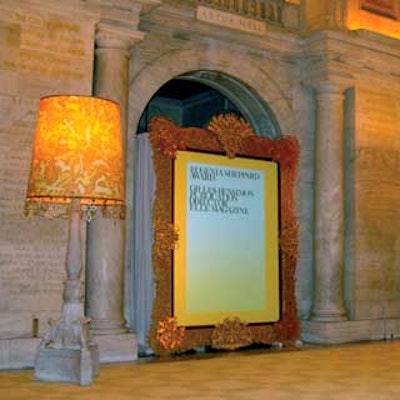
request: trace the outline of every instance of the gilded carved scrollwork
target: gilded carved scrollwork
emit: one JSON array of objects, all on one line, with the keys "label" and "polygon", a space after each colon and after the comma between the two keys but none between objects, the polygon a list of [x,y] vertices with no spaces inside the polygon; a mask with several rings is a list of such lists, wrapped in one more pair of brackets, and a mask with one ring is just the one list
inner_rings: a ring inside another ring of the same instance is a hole
[{"label": "gilded carved scrollwork", "polygon": [[175,249],[178,243],[179,236],[177,231],[172,223],[159,219],[154,222],[153,230],[154,232],[154,251],[158,257],[162,257],[166,252],[167,254],[171,251]]},{"label": "gilded carved scrollwork", "polygon": [[292,220],[288,222],[281,228],[280,233],[279,243],[280,249],[282,256],[291,259],[297,259],[298,255],[298,242],[297,238],[298,234],[298,224]]},{"label": "gilded carved scrollwork", "polygon": [[221,323],[217,324],[212,334],[211,339],[211,344],[213,348],[220,349],[229,350],[233,350],[250,345],[252,342],[252,338],[251,331],[246,323],[242,321],[236,317],[224,319]]},{"label": "gilded carved scrollwork", "polygon": [[239,118],[233,114],[224,115],[214,116],[209,124],[207,128],[211,132],[217,137],[219,142],[226,152],[228,158],[234,158],[238,152],[239,153],[246,138],[255,135],[250,125],[246,121],[241,118]]}]

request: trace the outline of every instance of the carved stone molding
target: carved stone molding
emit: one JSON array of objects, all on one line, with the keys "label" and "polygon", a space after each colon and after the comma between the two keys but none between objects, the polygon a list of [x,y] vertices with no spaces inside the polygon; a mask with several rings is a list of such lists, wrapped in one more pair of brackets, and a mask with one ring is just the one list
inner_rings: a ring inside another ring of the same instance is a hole
[{"label": "carved stone molding", "polygon": [[[141,15],[150,11],[154,8],[159,6],[162,2],[162,0],[78,0],[82,9],[93,12],[101,16],[101,18],[107,18],[107,20],[117,22],[133,29],[137,29],[138,27]],[[68,1],[64,0],[63,2],[68,3]],[[70,1],[72,4],[72,0],[68,0]]]},{"label": "carved stone molding", "polygon": [[314,84],[313,86],[316,90],[316,92],[318,96],[322,96],[324,95],[329,96],[329,95],[333,96],[337,95],[341,97],[346,89],[350,86],[346,84],[342,84],[338,82],[330,81],[320,81],[315,83]]},{"label": "carved stone molding", "polygon": [[104,22],[100,22],[96,27],[96,45],[100,48],[113,48],[123,50],[128,50],[136,43],[144,39],[144,33],[139,31],[133,31],[130,29],[108,23]]},{"label": "carved stone molding", "polygon": [[280,24],[282,21],[282,16],[283,8],[285,4],[284,0],[198,0],[198,4],[204,6],[239,15],[244,17],[266,21]]},{"label": "carved stone molding", "polygon": [[[132,28],[137,29],[139,23],[140,15],[147,12],[153,8],[159,6],[163,0],[62,0],[49,0],[45,1],[39,0],[18,0],[18,6],[24,6],[40,8],[47,12],[51,11],[67,15],[71,15],[96,19],[107,18],[107,20],[116,22]],[[15,1],[11,0],[3,0],[14,5]]]}]

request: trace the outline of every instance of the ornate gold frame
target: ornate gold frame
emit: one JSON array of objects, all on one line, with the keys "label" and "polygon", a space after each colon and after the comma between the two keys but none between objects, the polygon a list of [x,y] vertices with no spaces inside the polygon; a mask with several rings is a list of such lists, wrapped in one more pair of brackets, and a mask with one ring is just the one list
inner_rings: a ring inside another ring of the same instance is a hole
[{"label": "ornate gold frame", "polygon": [[[172,179],[173,163],[177,150],[192,150],[225,154],[229,157],[239,156],[273,160],[279,164],[280,204],[280,235],[279,239],[280,253],[280,272],[281,318],[277,323],[249,325],[246,334],[250,331],[252,343],[269,344],[276,342],[291,344],[298,338],[299,332],[295,294],[295,272],[298,254],[298,228],[294,210],[294,185],[299,154],[299,146],[296,137],[288,136],[275,140],[255,135],[247,122],[231,114],[214,117],[207,129],[179,127],[164,117],[157,117],[152,120],[150,126],[150,139],[153,151],[153,160],[157,180],[156,193],[153,209],[153,220],[154,238],[152,259],[156,288],[156,292],[152,315],[152,325],[149,332],[149,344],[156,354],[162,355],[167,351],[157,338],[157,330],[160,323],[172,316],[172,252],[176,245],[179,233],[174,228],[172,221]],[[198,347],[211,345],[214,329],[209,327],[186,328],[184,339],[177,350],[182,351],[194,349]],[[237,324],[242,329],[241,324]]]}]

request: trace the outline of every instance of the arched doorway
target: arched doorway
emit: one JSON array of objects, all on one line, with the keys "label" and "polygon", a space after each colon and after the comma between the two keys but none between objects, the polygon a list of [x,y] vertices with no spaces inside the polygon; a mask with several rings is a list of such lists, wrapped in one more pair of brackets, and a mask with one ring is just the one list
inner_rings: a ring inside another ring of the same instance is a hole
[{"label": "arched doorway", "polygon": [[257,135],[273,138],[279,138],[282,134],[280,128],[272,111],[256,92],[237,79],[221,72],[199,70],[176,76],[160,87],[148,102],[140,118],[137,129],[137,137],[135,157],[134,240],[134,251],[133,270],[131,283],[133,288],[130,304],[130,317],[131,326],[138,336],[139,355],[146,355],[152,352],[147,343],[147,333],[150,327],[154,287],[151,255],[152,237],[152,205],[154,198],[155,177],[152,169],[151,148],[145,135],[152,117],[159,115],[166,116],[178,125],[185,127],[191,126],[205,128],[214,115],[232,113],[241,117],[249,123]]},{"label": "arched doorway", "polygon": [[156,92],[147,105],[139,121],[137,133],[146,132],[148,124],[152,117],[158,115],[165,115],[181,126],[188,126],[205,127],[213,115],[233,113],[243,118],[250,124],[257,135],[276,138],[281,136],[280,128],[273,113],[266,103],[258,96],[254,90],[248,87],[241,81],[221,72],[200,70],[179,75],[166,83]]}]

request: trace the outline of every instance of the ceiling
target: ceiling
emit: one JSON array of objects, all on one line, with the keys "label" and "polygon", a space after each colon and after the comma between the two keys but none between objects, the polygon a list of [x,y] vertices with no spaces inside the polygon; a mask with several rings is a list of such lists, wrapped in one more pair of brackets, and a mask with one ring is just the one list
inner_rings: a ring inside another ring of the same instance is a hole
[{"label": "ceiling", "polygon": [[209,92],[211,93],[216,91],[210,87],[198,82],[192,80],[182,79],[174,79],[169,81],[165,84],[157,91],[156,96],[158,96],[166,98],[170,98],[176,100],[181,100],[183,101],[195,96],[205,93]]}]

